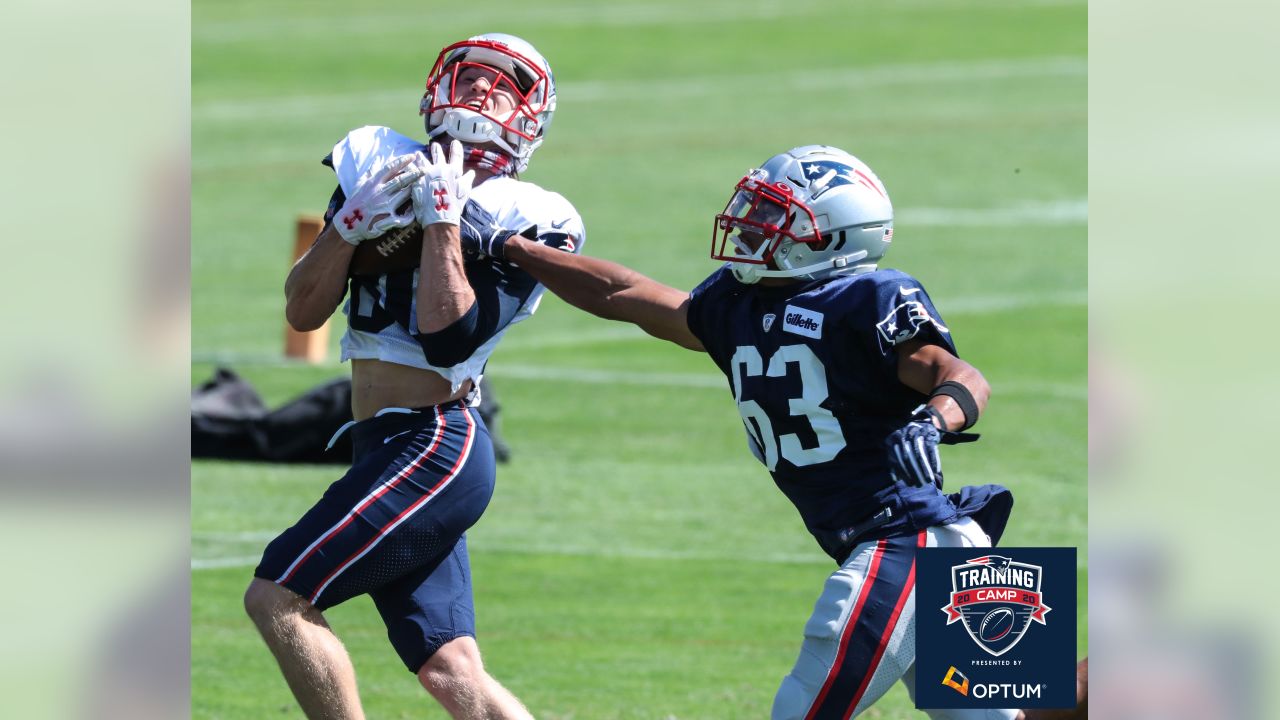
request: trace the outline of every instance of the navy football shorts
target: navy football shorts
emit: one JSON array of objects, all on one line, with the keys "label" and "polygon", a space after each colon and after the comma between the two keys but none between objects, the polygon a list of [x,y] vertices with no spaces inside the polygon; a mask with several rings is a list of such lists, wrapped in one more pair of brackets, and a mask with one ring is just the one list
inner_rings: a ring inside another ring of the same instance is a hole
[{"label": "navy football shorts", "polygon": [[488,504],[494,488],[495,470],[490,437],[476,411],[457,402],[413,411],[393,409],[353,425],[354,464],[299,521],[269,544],[254,575],[290,589],[322,610],[368,592],[386,623],[390,640],[410,672],[415,672],[448,640],[475,634],[471,582],[464,533],[478,520]]}]

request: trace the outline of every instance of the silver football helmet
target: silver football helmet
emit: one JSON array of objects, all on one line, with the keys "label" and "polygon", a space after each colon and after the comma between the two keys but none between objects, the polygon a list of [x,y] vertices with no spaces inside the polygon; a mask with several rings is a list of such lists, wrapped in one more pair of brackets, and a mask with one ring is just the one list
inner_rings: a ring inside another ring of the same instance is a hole
[{"label": "silver football helmet", "polygon": [[724,211],[715,217],[711,258],[731,262],[734,275],[741,283],[754,283],[765,277],[781,277],[813,280],[872,271],[887,251],[892,238],[893,212],[886,188],[866,164],[844,151],[829,146],[813,145],[798,147],[770,158],[761,168],[751,171],[739,182]]},{"label": "silver football helmet", "polygon": [[[511,155],[519,172],[525,169],[532,154],[542,142],[556,106],[556,94],[553,76],[548,62],[532,45],[520,38],[502,33],[487,33],[447,46],[441,51],[427,79],[426,90],[419,106],[429,138],[446,134],[467,144],[492,142]],[[480,107],[456,102],[457,79],[465,69],[476,66],[499,71]],[[492,94],[499,89],[510,92],[516,101],[516,108],[508,114],[493,114],[482,109]]]}]

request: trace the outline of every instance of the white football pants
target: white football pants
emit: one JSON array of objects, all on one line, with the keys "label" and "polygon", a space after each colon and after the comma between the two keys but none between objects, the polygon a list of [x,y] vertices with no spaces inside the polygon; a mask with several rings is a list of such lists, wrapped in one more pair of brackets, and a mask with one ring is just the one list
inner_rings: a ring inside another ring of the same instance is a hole
[{"label": "white football pants", "polygon": [[[800,654],[791,672],[784,678],[774,700],[771,720],[843,720],[862,714],[900,678],[915,702],[915,552],[918,547],[990,547],[990,540],[977,523],[967,517],[949,525],[929,528],[915,535],[859,544],[839,569],[829,577],[805,627]],[[923,711],[936,720],[1013,720],[1019,710],[955,709]]]}]

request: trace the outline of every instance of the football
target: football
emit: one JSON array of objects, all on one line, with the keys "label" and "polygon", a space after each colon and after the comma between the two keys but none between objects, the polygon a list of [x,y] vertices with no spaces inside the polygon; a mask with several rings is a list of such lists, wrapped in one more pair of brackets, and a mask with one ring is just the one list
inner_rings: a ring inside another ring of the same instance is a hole
[{"label": "football", "polygon": [[980,622],[979,633],[980,639],[986,642],[992,642],[997,641],[1009,634],[1013,627],[1014,621],[1014,614],[1011,609],[1002,607],[988,612]]},{"label": "football", "polygon": [[[355,250],[348,268],[349,276],[377,275],[419,267],[423,237],[423,231],[416,221],[407,226],[394,228],[380,236],[363,241]],[[407,207],[401,206],[400,212],[406,211]]]}]

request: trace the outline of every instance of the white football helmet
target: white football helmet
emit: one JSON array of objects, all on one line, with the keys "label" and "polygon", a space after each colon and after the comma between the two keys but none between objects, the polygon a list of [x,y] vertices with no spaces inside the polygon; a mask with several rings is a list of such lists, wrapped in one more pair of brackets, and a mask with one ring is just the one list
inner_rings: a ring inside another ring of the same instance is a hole
[{"label": "white football helmet", "polygon": [[762,167],[751,171],[740,181],[724,211],[716,216],[712,244],[712,258],[730,262],[735,276],[742,283],[754,283],[764,277],[782,277],[812,280],[873,271],[892,240],[893,212],[886,188],[866,164],[844,151],[830,146],[811,145],[798,147],[770,158]]},{"label": "white football helmet", "polygon": [[[528,42],[508,34],[488,32],[448,46],[441,51],[427,79],[426,90],[419,106],[429,138],[446,134],[467,144],[492,142],[510,154],[515,161],[517,172],[525,169],[532,154],[542,142],[556,106],[555,86],[550,67],[545,58]],[[487,113],[473,106],[454,102],[457,76],[469,66],[480,66],[500,72],[490,89],[489,95],[500,88],[509,91],[516,98],[516,108],[504,117]]]}]

